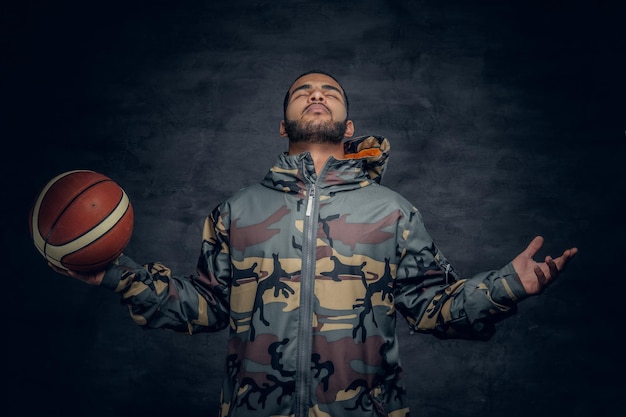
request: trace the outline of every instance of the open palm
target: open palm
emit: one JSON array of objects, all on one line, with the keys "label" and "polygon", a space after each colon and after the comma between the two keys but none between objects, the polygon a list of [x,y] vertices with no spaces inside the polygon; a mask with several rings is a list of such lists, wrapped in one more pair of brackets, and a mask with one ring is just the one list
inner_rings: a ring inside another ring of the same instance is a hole
[{"label": "open palm", "polygon": [[533,258],[543,245],[544,239],[540,236],[536,236],[530,243],[525,250],[513,259],[512,263],[514,268],[517,273],[524,288],[529,295],[538,294],[551,282],[555,279],[557,275],[561,272],[578,251],[577,247],[566,249],[561,256],[554,258],[546,255],[544,262],[538,263]]}]

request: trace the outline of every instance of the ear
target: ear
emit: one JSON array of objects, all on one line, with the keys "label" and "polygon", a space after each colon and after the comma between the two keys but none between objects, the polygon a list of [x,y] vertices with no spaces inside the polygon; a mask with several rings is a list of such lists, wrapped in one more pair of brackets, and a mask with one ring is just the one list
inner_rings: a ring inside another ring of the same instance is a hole
[{"label": "ear", "polygon": [[285,121],[283,120],[281,120],[280,123],[279,131],[280,137],[287,137],[287,135],[285,127]]},{"label": "ear", "polygon": [[353,136],[355,131],[354,125],[352,120],[347,120],[346,125],[346,130],[344,134],[345,139],[346,138],[349,138]]}]

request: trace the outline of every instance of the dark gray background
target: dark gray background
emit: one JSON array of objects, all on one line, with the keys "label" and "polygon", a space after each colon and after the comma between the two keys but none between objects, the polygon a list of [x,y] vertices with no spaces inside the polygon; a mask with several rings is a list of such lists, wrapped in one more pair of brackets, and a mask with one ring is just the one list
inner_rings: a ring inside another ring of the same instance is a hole
[{"label": "dark gray background", "polygon": [[500,324],[498,334],[489,342],[441,341],[426,335],[409,335],[403,323],[399,329],[413,416],[624,416],[623,311],[624,186],[621,177],[625,156],[624,59],[624,13],[618,2],[592,1],[293,1],[112,1],[58,2],[29,0],[2,7],[2,58],[3,214],[2,218],[4,381],[2,414],[9,416],[216,416],[226,333],[185,336],[162,331],[144,331],[134,325],[116,295],[54,274],[35,250],[28,233],[27,213],[40,188],[53,176],[70,169],[92,169],[109,175],[128,191],[136,212],[135,233],[126,252],[140,262],[163,261],[178,274],[192,274],[199,249],[201,221],[211,208],[239,188],[259,180],[287,143],[278,136],[283,94],[297,75],[312,68],[333,72],[348,91],[357,134],[385,134],[392,142],[390,165],[383,183],[406,196],[422,211],[431,234],[462,275],[503,266],[537,234],[545,235],[546,244],[538,258],[576,244],[582,251],[562,277],[542,295],[522,302],[518,315]]}]

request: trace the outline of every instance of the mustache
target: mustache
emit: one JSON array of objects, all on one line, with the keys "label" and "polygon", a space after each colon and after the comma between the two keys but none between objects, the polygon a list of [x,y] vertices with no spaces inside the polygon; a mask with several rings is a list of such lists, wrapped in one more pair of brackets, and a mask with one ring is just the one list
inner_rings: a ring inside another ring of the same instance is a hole
[{"label": "mustache", "polygon": [[290,141],[295,143],[300,142],[316,143],[320,144],[325,143],[339,143],[343,140],[347,125],[347,121],[339,122],[331,122],[329,121],[320,123],[315,121],[303,122],[295,120],[285,120],[285,129]]}]

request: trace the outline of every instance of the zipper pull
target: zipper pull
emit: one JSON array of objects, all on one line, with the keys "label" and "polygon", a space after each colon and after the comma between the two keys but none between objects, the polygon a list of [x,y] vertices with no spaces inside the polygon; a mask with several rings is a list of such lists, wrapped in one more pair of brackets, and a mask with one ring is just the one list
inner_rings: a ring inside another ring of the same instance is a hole
[{"label": "zipper pull", "polygon": [[311,185],[309,192],[307,205],[306,214],[305,212],[306,217],[310,217],[312,213],[315,195],[315,186]]}]

